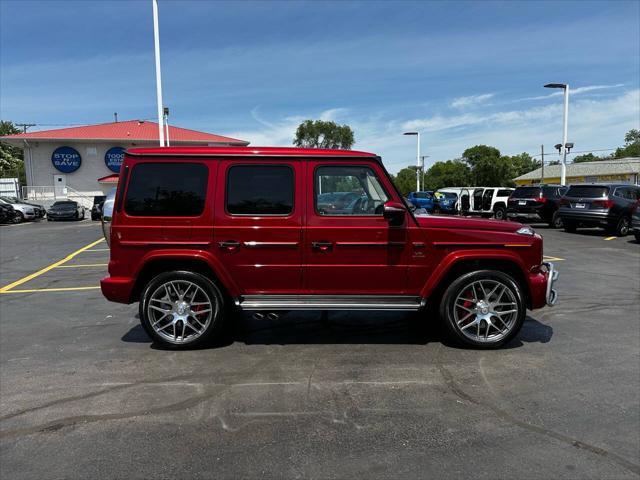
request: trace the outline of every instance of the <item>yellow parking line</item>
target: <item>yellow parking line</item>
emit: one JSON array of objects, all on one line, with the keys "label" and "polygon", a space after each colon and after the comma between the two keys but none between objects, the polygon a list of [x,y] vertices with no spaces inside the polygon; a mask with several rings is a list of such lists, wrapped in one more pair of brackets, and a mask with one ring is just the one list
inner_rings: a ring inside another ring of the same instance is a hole
[{"label": "yellow parking line", "polygon": [[543,259],[547,261],[564,261],[565,259],[557,257],[549,256],[544,256]]},{"label": "yellow parking line", "polygon": [[4,294],[15,293],[24,293],[47,292],[65,292],[70,291],[93,290],[100,289],[100,286],[88,286],[84,287],[66,287],[54,288],[32,289],[20,289],[5,291],[0,292]]},{"label": "yellow parking line", "polygon": [[89,249],[84,251],[87,252],[97,252],[106,251],[110,251],[110,249],[108,248],[103,248],[101,249]]},{"label": "yellow parking line", "polygon": [[608,241],[613,240],[617,238],[616,236],[612,236],[604,238],[605,241]]},{"label": "yellow parking line", "polygon": [[10,284],[0,288],[0,293],[8,293],[12,289],[29,281],[71,260],[77,255],[94,246],[104,241],[104,238],[102,238],[90,244],[83,247],[68,255],[64,258],[38,271],[24,277]]},{"label": "yellow parking line", "polygon": [[65,265],[61,265],[56,268],[71,268],[90,267],[103,267],[109,265],[105,263],[100,263],[102,264],[81,264]]}]

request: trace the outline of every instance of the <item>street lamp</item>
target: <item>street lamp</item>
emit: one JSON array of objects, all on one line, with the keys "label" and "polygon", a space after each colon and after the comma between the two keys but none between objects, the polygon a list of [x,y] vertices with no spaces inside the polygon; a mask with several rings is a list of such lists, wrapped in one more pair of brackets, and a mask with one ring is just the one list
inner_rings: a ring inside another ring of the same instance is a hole
[{"label": "street lamp", "polygon": [[561,185],[566,185],[566,166],[567,146],[568,124],[568,115],[569,93],[569,85],[560,83],[551,83],[543,86],[546,88],[558,88],[563,89],[564,93],[563,137],[563,140],[561,146],[562,152],[561,175]]},{"label": "street lamp", "polygon": [[157,105],[158,123],[159,143],[161,147],[165,146],[164,130],[163,125],[164,121],[163,117],[162,86],[161,74],[160,51],[159,35],[158,14],[158,7],[157,0],[152,0],[153,21],[154,39],[155,64],[156,74],[156,83]]},{"label": "street lamp", "polygon": [[416,191],[420,191],[420,175],[421,177],[420,170],[421,165],[420,146],[420,133],[416,131],[411,131],[413,132],[405,132],[403,135],[417,136],[417,164],[416,177],[417,187]]}]

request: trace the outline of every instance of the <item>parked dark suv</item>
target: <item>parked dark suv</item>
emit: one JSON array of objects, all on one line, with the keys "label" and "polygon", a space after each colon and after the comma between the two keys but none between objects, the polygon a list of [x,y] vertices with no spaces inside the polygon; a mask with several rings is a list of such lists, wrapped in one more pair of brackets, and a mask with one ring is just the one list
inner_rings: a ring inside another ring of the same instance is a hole
[{"label": "parked dark suv", "polygon": [[567,191],[567,187],[563,187],[558,185],[542,185],[540,186],[525,186],[517,187],[508,200],[507,214],[509,218],[516,219],[525,219],[543,221],[549,224],[552,228],[562,228],[562,219],[557,213],[562,195]]},{"label": "parked dark suv", "polygon": [[632,211],[634,206],[640,197],[640,187],[626,184],[589,184],[587,185],[572,185],[561,200],[560,207],[558,211],[567,232],[575,232],[578,227],[601,227],[618,236],[626,236],[630,230]]}]

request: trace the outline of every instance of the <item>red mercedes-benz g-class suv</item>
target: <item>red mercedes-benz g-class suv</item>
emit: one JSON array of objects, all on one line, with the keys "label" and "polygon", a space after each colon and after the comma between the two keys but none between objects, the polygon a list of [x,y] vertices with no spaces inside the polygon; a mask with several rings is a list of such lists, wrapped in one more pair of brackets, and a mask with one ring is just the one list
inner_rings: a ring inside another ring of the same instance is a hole
[{"label": "red mercedes-benz g-class suv", "polygon": [[520,223],[441,216],[414,216],[393,184],[378,155],[356,151],[261,147],[169,147],[130,149],[126,152],[111,219],[109,275],[101,281],[102,292],[108,300],[124,303],[140,302],[140,321],[153,340],[168,347],[194,346],[218,336],[232,309],[265,313],[298,310],[382,310],[423,312],[424,320],[437,315],[448,333],[461,344],[481,348],[498,347],[518,334],[527,310],[554,304],[557,296],[552,287],[557,274],[552,264],[543,262],[542,238]]}]

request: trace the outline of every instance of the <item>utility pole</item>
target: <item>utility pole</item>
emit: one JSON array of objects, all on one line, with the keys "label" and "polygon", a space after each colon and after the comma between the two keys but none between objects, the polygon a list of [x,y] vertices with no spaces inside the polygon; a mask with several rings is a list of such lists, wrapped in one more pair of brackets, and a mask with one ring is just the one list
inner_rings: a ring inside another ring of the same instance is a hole
[{"label": "utility pole", "polygon": [[427,155],[423,155],[419,158],[421,158],[421,163],[422,182],[422,187],[424,190],[425,186],[424,178],[425,174],[425,159],[430,157]]},{"label": "utility pole", "polygon": [[14,124],[18,127],[22,127],[23,129],[23,133],[27,133],[27,128],[32,127],[37,125],[35,124],[18,123]]},{"label": "utility pole", "polygon": [[541,166],[542,170],[541,175],[541,182],[539,183],[544,183],[544,145],[541,145]]}]

